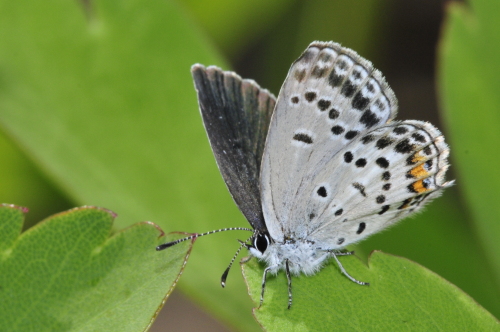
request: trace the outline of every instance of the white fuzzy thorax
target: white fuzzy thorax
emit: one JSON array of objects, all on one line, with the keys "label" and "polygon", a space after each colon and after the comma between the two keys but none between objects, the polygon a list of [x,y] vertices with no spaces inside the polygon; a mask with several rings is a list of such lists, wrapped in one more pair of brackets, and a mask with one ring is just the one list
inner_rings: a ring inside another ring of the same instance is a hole
[{"label": "white fuzzy thorax", "polygon": [[268,271],[273,274],[277,274],[278,271],[285,270],[285,263],[288,258],[289,264],[289,269],[292,275],[296,275],[303,273],[306,275],[310,275],[314,274],[320,270],[324,262],[331,254],[324,250],[322,250],[310,242],[302,240],[298,240],[291,242],[271,242],[263,254],[255,248],[250,248],[250,253],[260,260],[266,262],[267,266],[272,268]]}]

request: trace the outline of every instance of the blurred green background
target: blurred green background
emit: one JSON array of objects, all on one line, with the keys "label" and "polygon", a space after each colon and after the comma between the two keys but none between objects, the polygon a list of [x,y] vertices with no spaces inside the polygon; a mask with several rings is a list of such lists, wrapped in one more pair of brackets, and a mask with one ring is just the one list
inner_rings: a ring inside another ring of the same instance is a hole
[{"label": "blurred green background", "polygon": [[[0,0],[0,201],[29,207],[28,224],[32,224],[51,214],[79,205],[98,205],[119,213],[114,227],[122,228],[145,219],[157,223],[166,231],[202,232],[223,227],[248,225],[232,201],[219,174],[203,128],[189,69],[196,62],[235,70],[243,77],[250,78],[277,94],[291,64],[312,40],[333,40],[357,51],[382,71],[398,97],[400,108],[398,119],[428,120],[443,130],[451,147],[451,169],[447,179],[457,178],[457,185],[417,216],[360,244],[356,249],[362,258],[375,249],[407,257],[433,270],[468,293],[495,316],[500,317],[500,249],[494,239],[500,238],[498,195],[494,189],[500,178],[493,165],[500,159],[491,152],[500,142],[496,128],[500,123],[498,87],[499,24],[492,23],[500,11],[495,1],[470,1],[470,8],[454,5],[446,10],[445,1],[419,0],[313,1],[297,0],[216,1],[186,0],[66,1],[60,0],[12,2]],[[211,236],[197,241],[178,289],[165,306],[152,330],[254,330],[258,328],[251,315],[252,305],[236,265],[229,276],[226,289],[220,289],[219,279],[237,247],[236,239],[248,234],[229,233]]]}]

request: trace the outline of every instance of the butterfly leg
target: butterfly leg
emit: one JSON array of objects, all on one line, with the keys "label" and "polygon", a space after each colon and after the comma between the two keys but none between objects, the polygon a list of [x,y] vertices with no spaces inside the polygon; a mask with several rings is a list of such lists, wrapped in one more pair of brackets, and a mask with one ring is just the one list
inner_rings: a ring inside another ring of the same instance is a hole
[{"label": "butterfly leg", "polygon": [[289,262],[288,258],[285,262],[286,272],[286,274],[288,282],[288,297],[289,295],[288,304],[288,308],[289,310],[292,304],[292,282],[289,267]]},{"label": "butterfly leg", "polygon": [[349,275],[340,262],[337,257],[339,254],[332,251],[331,253],[332,255],[335,259],[342,273],[346,276],[352,281],[360,285],[369,285],[369,283],[360,281],[356,279]]},{"label": "butterfly leg", "polygon": [[261,307],[263,302],[265,289],[266,279],[268,271],[275,267],[273,266],[268,266],[264,271],[262,282],[261,296],[260,301],[259,308]]},{"label": "butterfly leg", "polygon": [[349,251],[351,252],[336,252],[335,254],[338,256],[346,256],[353,255],[356,253],[353,251]]}]

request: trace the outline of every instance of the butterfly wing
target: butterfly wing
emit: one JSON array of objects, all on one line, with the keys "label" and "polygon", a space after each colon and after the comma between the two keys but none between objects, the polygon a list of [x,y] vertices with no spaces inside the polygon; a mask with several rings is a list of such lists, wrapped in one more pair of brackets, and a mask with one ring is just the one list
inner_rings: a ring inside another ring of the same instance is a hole
[{"label": "butterfly wing", "polygon": [[[384,147],[389,151],[392,143],[393,155],[387,157],[391,170],[396,167],[398,175],[393,177],[391,195],[385,195],[385,201],[381,206],[376,200],[383,185],[377,162],[384,154],[374,145],[387,145],[383,137],[392,138],[390,133],[397,125],[391,123],[397,112],[397,100],[380,72],[373,68],[372,64],[353,51],[334,43],[313,42],[292,66],[280,92],[270,128],[263,158],[261,180],[263,210],[269,232],[273,238],[279,240],[288,237],[307,239],[322,243],[326,248],[332,249],[344,246],[350,242],[342,232],[357,232],[360,227],[364,227],[374,232],[383,228],[392,215],[396,205],[394,201],[403,201],[422,194],[417,191],[403,194],[399,191],[411,179],[395,184],[394,179],[404,177],[409,167],[398,167],[413,154],[423,149],[425,145],[418,145],[405,134]],[[418,173],[412,183],[422,180],[424,176],[434,176],[435,191],[444,185],[442,177],[445,169],[447,148],[444,143],[435,145],[432,158],[441,153],[441,172]],[[438,131],[430,125],[418,121],[408,123],[427,133],[428,142],[443,139]],[[386,205],[390,206],[378,223],[378,228],[368,223],[368,219],[375,217]],[[406,137],[410,140],[404,154],[394,152],[395,147],[405,141]],[[362,141],[370,132],[377,138],[373,143],[363,145]],[[412,169],[429,160],[430,156],[414,162]],[[365,226],[360,226],[361,220],[367,216]],[[363,163],[367,167],[357,167]],[[352,159],[348,164],[345,159]]]},{"label": "butterfly wing", "polygon": [[268,91],[259,87],[254,81],[243,79],[233,72],[226,72],[214,66],[206,67],[197,64],[193,66],[191,70],[198,96],[199,105],[204,124],[218,167],[233,198],[239,208],[253,227],[259,230],[265,230],[260,199],[259,178],[261,159],[271,117],[275,104],[275,97]]},{"label": "butterfly wing", "polygon": [[[320,244],[329,249],[338,249],[352,243],[357,242],[391,225],[412,213],[417,211],[434,198],[439,196],[444,188],[450,186],[454,182],[445,182],[444,176],[449,165],[447,160],[449,150],[440,132],[429,123],[414,120],[393,123],[379,127],[358,138],[343,149],[323,167],[304,189],[304,193],[311,193],[305,200],[305,207],[302,212],[304,218],[312,214],[317,215],[308,221],[307,237],[313,238]],[[331,186],[327,197],[320,197],[317,192],[318,185]]]}]

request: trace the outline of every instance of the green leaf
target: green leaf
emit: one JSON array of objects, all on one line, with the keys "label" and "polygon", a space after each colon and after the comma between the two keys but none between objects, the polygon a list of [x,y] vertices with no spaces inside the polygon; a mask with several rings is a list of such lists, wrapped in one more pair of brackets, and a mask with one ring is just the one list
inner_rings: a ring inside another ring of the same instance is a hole
[{"label": "green leaf", "polygon": [[500,66],[498,60],[500,56],[500,27],[498,20],[500,1],[472,0],[469,8],[459,3],[450,4],[440,47],[439,86],[441,90],[440,100],[448,128],[453,161],[459,175],[457,183],[460,187],[468,213],[471,217],[489,261],[496,275],[497,287],[500,288],[500,240],[500,204],[498,204],[498,188],[500,188],[500,174],[497,167],[499,159],[496,153],[500,139],[498,128],[500,124],[500,78]]},{"label": "green leaf", "polygon": [[188,243],[174,246],[168,255],[159,255],[154,249],[157,244],[166,241],[160,229],[151,223],[139,223],[108,238],[115,215],[108,210],[91,207],[78,208],[52,216],[20,235],[24,217],[22,208],[2,204],[0,210],[0,325],[4,331],[137,331],[145,330],[174,287],[187,259],[191,247]]},{"label": "green leaf", "polygon": [[472,297],[495,316],[499,318],[500,310],[499,293],[496,286],[496,281],[486,258],[475,237],[470,235],[473,231],[467,223],[468,221],[465,211],[458,206],[459,198],[456,189],[460,186],[456,186],[445,191],[443,195],[428,205],[423,213],[420,213],[414,217],[405,219],[388,231],[378,233],[355,247],[356,253],[366,261],[364,252],[368,253],[374,249],[404,257],[424,266],[457,286]]},{"label": "green leaf", "polygon": [[[374,252],[370,257],[368,269],[360,260],[353,257],[339,257],[344,267],[352,276],[359,280],[369,282],[370,286],[361,286],[347,279],[332,262],[315,275],[308,277],[304,276],[292,277],[293,297],[293,304],[290,310],[287,309],[287,281],[284,273],[280,272],[276,277],[268,276],[263,307],[254,310],[254,314],[265,331],[430,331],[500,331],[500,323],[472,299],[456,287],[432,272],[409,260],[380,252]],[[254,259],[242,266],[244,275],[249,287],[249,292],[255,303],[259,303],[263,268]]]},{"label": "green leaf", "polygon": [[[232,201],[218,171],[202,125],[190,72],[191,64],[198,63],[223,65],[223,61],[202,39],[195,25],[174,1],[162,0],[91,1],[89,11],[77,1],[56,0],[15,2],[0,0],[0,123],[7,133],[64,193],[79,205],[105,206],[121,213],[115,227],[123,228],[139,220],[155,221],[166,231],[201,232],[223,227],[248,225]],[[233,234],[221,234],[201,240],[180,283],[184,291],[227,320],[253,330],[256,324],[250,313],[251,302],[246,295],[242,278],[229,276],[227,289],[221,289],[219,279],[238,245]],[[223,247],[220,243],[235,243]]]}]

